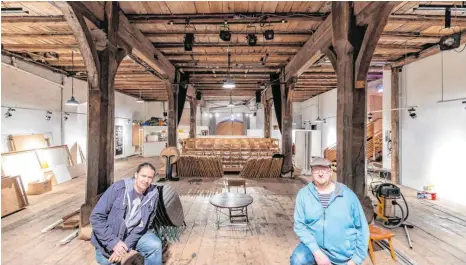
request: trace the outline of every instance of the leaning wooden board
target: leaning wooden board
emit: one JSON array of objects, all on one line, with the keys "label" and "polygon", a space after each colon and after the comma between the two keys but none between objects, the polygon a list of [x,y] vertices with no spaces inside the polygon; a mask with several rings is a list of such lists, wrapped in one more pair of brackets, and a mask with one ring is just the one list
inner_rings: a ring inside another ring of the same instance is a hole
[{"label": "leaning wooden board", "polygon": [[177,172],[179,176],[186,177],[203,177],[208,178],[212,177],[217,178],[222,178],[223,174],[222,162],[220,157],[212,157],[190,156],[181,156],[177,163]]},{"label": "leaning wooden board", "polygon": [[7,215],[25,208],[28,204],[27,196],[22,185],[20,176],[14,176],[12,177],[2,177],[1,182],[1,191],[2,205],[1,218]]},{"label": "leaning wooden board", "polygon": [[250,158],[239,175],[246,178],[278,178],[280,177],[283,160],[282,158]]}]

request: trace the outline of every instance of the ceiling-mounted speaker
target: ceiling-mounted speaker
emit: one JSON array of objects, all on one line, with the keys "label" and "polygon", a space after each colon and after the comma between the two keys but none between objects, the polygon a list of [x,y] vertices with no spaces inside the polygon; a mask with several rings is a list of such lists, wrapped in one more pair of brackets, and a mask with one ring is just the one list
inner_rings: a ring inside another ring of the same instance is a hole
[{"label": "ceiling-mounted speaker", "polygon": [[456,34],[441,37],[439,44],[440,48],[440,50],[449,50],[454,49],[459,47],[460,45],[461,36],[460,33],[454,33]]},{"label": "ceiling-mounted speaker", "polygon": [[272,30],[265,30],[263,34],[264,38],[267,40],[273,40],[274,38],[274,31]]},{"label": "ceiling-mounted speaker", "polygon": [[254,93],[256,93],[256,103],[260,103],[261,101],[261,92],[262,91],[258,90]]},{"label": "ceiling-mounted speaker", "polygon": [[248,44],[250,46],[256,46],[257,42],[257,36],[253,33],[249,33],[246,38],[247,38]]},{"label": "ceiling-mounted speaker", "polygon": [[202,99],[202,95],[201,92],[197,91],[199,92],[196,92],[196,100],[201,100]]},{"label": "ceiling-mounted speaker", "polygon": [[186,33],[185,36],[184,43],[184,47],[185,51],[192,51],[194,39],[194,34],[192,33]]},{"label": "ceiling-mounted speaker", "polygon": [[219,36],[221,40],[226,41],[231,41],[231,32],[227,30],[221,30]]}]

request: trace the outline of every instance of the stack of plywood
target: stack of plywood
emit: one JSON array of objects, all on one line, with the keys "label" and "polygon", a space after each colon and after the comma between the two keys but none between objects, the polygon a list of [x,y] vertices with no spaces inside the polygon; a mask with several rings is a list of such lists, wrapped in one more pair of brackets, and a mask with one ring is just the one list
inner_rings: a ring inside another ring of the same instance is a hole
[{"label": "stack of plywood", "polygon": [[242,171],[240,172],[240,176],[247,178],[276,178],[280,177],[283,160],[283,158],[251,158],[244,167]]},{"label": "stack of plywood", "polygon": [[210,156],[212,157],[196,156],[181,156],[177,163],[177,170],[178,176],[187,177],[208,177],[221,178],[223,175],[222,162],[220,157]]},{"label": "stack of plywood", "polygon": [[269,138],[189,138],[183,140],[182,155],[208,156],[215,156],[220,157],[223,165],[223,171],[241,171],[250,158],[271,158],[273,154],[279,153],[278,140]]}]

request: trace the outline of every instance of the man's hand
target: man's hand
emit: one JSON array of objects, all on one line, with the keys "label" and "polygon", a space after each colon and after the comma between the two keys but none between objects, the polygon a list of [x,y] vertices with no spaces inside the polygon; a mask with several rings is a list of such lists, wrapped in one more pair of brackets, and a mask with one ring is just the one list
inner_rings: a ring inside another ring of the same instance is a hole
[{"label": "man's hand", "polygon": [[113,264],[113,263],[117,263],[121,262],[123,257],[121,256],[117,256],[119,255],[115,252],[110,256],[109,261],[109,262]]},{"label": "man's hand", "polygon": [[349,260],[347,263],[347,265],[357,265],[353,260]]},{"label": "man's hand", "polygon": [[128,252],[128,248],[124,242],[120,240],[115,246],[113,249],[114,253],[115,254],[121,257],[122,257]]},{"label": "man's hand", "polygon": [[319,265],[331,265],[331,263],[329,259],[325,253],[324,253],[319,249],[313,253],[315,260],[316,264]]}]

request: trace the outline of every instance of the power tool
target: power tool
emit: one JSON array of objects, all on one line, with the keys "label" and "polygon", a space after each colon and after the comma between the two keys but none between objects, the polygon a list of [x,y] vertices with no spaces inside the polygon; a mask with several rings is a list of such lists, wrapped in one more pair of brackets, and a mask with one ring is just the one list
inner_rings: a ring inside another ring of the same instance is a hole
[{"label": "power tool", "polygon": [[[407,228],[413,228],[413,225],[404,222],[408,219],[409,213],[409,208],[405,198],[402,193],[399,187],[394,184],[390,183],[384,183],[379,181],[375,181],[370,184],[371,190],[373,195],[378,201],[376,210],[374,214],[374,218],[377,219],[377,218],[381,220],[384,227],[391,229],[402,226],[405,230],[408,241],[410,248],[413,248],[411,242]],[[397,201],[401,200],[402,198],[403,204],[401,204]],[[398,215],[397,209],[399,209],[400,215]]]}]

